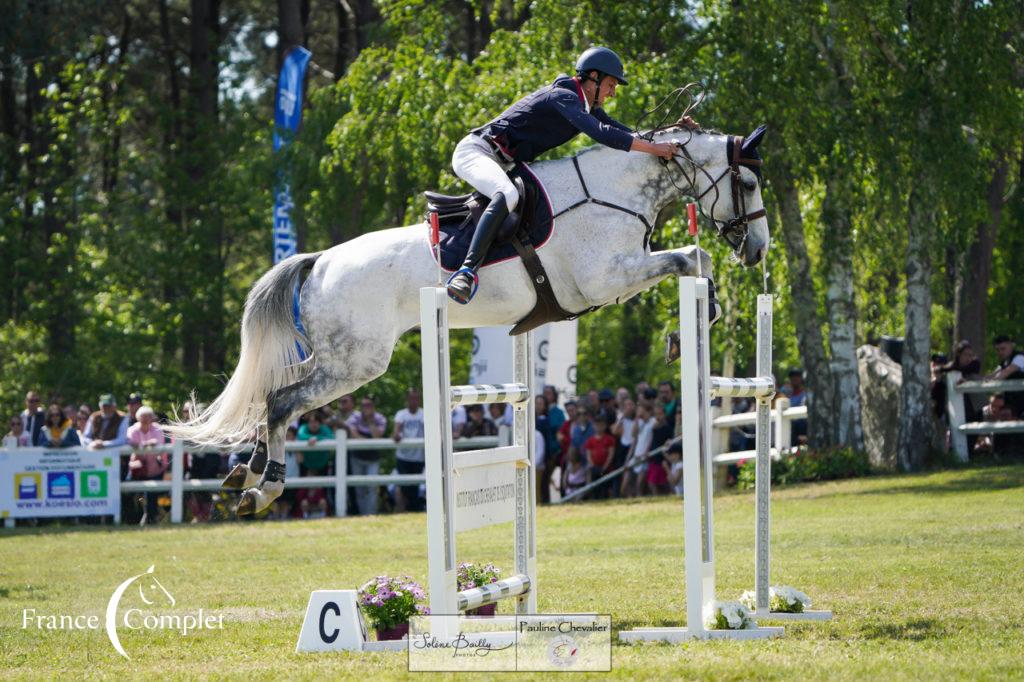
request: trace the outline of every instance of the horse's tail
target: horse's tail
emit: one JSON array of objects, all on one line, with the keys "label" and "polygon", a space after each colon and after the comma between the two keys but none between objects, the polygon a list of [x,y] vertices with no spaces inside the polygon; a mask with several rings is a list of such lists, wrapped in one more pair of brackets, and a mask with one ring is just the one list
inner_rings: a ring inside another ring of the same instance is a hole
[{"label": "horse's tail", "polygon": [[[298,280],[302,272],[319,258],[322,252],[293,255],[272,268],[257,281],[248,294],[241,325],[241,348],[237,367],[221,394],[204,410],[187,421],[174,423],[167,429],[173,436],[195,444],[218,447],[232,447],[251,440],[256,428],[267,423],[267,400],[270,393],[293,383],[304,377],[313,364],[310,342],[296,327],[294,317],[294,297]],[[193,406],[197,402],[192,395]]]}]

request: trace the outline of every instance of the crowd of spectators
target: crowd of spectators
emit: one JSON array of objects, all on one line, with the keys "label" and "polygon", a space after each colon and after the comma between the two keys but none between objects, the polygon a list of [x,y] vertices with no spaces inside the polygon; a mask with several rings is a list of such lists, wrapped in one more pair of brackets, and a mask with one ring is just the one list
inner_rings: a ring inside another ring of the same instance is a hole
[{"label": "crowd of spectators", "polygon": [[[682,493],[682,466],[678,441],[680,426],[679,404],[673,382],[663,381],[654,386],[642,381],[633,388],[599,389],[562,401],[551,385],[535,398],[535,439],[538,499],[542,504],[585,488],[588,499]],[[423,439],[424,427],[420,393],[410,388],[403,407],[390,418],[378,411],[374,397],[349,395],[304,415],[288,428],[287,440],[296,446],[285,451],[286,479],[335,476],[335,448],[316,446],[344,433],[349,441],[347,475],[422,474],[425,461],[423,445],[402,443]],[[125,411],[120,411],[114,394],[99,395],[97,410],[84,403],[75,408],[58,399],[44,407],[37,391],[27,392],[24,411],[11,416],[2,447],[82,447],[97,449],[131,446],[133,454],[121,458],[121,480],[160,480],[167,477],[170,463],[168,439],[160,425],[167,418],[144,404],[143,396],[134,392],[127,397]],[[983,377],[977,355],[966,341],[957,345],[951,361],[941,354],[932,357],[932,395],[938,417],[945,417],[945,372],[960,371],[964,380],[1024,378],[1024,356],[1006,336],[994,340],[1000,365]],[[403,482],[398,485],[349,487],[347,514],[369,515],[384,511],[422,511],[425,507],[425,486]],[[334,513],[334,488],[321,480],[304,487],[286,489],[270,511],[270,519],[313,518]],[[457,406],[452,412],[452,434],[455,439],[497,435],[502,427],[512,427],[514,410],[508,404]],[[1024,419],[1024,390],[990,395],[967,394],[968,421],[998,421]],[[186,453],[185,476],[196,479],[218,478],[251,457],[251,447],[243,451]],[[166,493],[123,497],[122,514],[126,522],[153,523],[167,505]],[[214,519],[216,506],[229,504],[222,493],[190,492],[186,502],[193,523]],[[779,390],[794,408],[806,404],[807,395],[801,370],[790,370]],[[729,435],[729,451],[753,449],[753,429],[733,428]],[[1001,441],[1015,436],[973,438],[974,451],[998,449]],[[792,421],[793,445],[806,442],[806,420]],[[395,448],[362,447],[358,440],[392,438]],[[736,400],[733,412],[754,410],[754,401]],[[182,416],[188,418],[203,407],[185,403]],[[620,474],[595,486],[589,486],[614,470]]]},{"label": "crowd of spectators", "polygon": [[[999,363],[990,373],[983,374],[980,358],[968,340],[962,340],[954,348],[952,360],[942,354],[934,354],[931,359],[931,393],[933,410],[936,418],[948,428],[946,408],[947,396],[946,374],[954,370],[961,375],[958,382],[982,380],[1003,380],[1024,379],[1024,352],[1018,349],[1010,336],[999,335],[992,342]],[[967,422],[984,422],[1015,421],[1024,419],[1024,390],[989,393],[964,393],[965,418]],[[1024,438],[1019,434],[992,435],[968,436],[969,446],[974,453],[994,453],[998,451],[1024,451]]]}]

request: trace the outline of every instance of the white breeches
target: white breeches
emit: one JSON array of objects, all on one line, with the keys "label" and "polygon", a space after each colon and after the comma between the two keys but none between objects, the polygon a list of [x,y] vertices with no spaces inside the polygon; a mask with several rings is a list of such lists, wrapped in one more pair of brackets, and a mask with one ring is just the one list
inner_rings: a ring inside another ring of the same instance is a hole
[{"label": "white breeches", "polygon": [[513,211],[518,203],[519,195],[515,186],[506,174],[506,170],[512,167],[501,162],[487,142],[477,135],[469,134],[458,143],[452,157],[452,167],[456,174],[480,192],[490,198],[499,192],[504,196],[509,212]]}]

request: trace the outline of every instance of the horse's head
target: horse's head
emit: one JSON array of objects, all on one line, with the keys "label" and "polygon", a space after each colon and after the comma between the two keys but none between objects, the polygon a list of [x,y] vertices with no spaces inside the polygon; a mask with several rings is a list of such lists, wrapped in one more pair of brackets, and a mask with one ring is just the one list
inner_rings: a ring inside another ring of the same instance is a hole
[{"label": "horse's head", "polygon": [[769,245],[769,230],[761,194],[761,158],[757,150],[767,128],[762,125],[747,137],[694,133],[690,140],[678,142],[680,152],[674,160],[690,186],[690,190],[700,205],[702,213],[711,218],[719,234],[730,246],[739,262],[746,266],[754,266],[765,258]]},{"label": "horse's head", "polygon": [[143,602],[148,605],[152,605],[158,599],[164,599],[173,607],[177,601],[174,598],[155,577],[154,572],[155,566],[151,566],[146,573],[139,576],[139,580],[138,587],[140,596]]}]

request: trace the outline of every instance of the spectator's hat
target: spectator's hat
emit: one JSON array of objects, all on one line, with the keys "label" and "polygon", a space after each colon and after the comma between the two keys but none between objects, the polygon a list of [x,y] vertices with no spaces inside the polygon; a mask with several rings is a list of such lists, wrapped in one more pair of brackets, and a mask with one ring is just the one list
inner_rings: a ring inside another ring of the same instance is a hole
[{"label": "spectator's hat", "polygon": [[598,397],[600,401],[610,400],[614,399],[614,395],[612,391],[608,388],[604,388],[599,391]]},{"label": "spectator's hat", "polygon": [[143,398],[142,394],[137,392],[133,392],[128,396],[127,403],[130,404],[140,404],[143,402]]},{"label": "spectator's hat", "polygon": [[105,405],[109,405],[116,406],[116,400],[113,394],[107,393],[103,394],[99,397],[99,406],[102,407]]},{"label": "spectator's hat", "polygon": [[1007,335],[999,335],[994,338],[993,343],[994,345],[998,345],[1003,343],[1007,343],[1011,342],[1011,338]]}]

